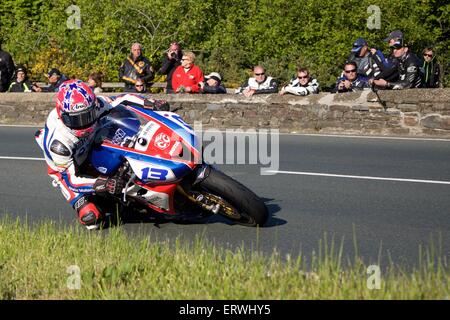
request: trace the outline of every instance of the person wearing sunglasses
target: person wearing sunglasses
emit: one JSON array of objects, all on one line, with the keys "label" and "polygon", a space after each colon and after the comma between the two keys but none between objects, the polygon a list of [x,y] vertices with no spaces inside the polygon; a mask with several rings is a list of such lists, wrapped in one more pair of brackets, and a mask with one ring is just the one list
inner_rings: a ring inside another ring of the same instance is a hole
[{"label": "person wearing sunglasses", "polygon": [[291,79],[290,83],[282,88],[279,93],[281,95],[288,93],[292,94],[297,95],[305,96],[309,94],[315,94],[319,93],[319,84],[316,79],[311,76],[306,68],[297,68],[297,76]]},{"label": "person wearing sunglasses", "polygon": [[423,72],[422,87],[427,88],[437,88],[441,87],[441,83],[440,79],[441,69],[439,64],[437,63],[434,48],[428,47],[423,50],[422,54],[424,61],[422,66]]},{"label": "person wearing sunglasses", "polygon": [[275,79],[271,76],[267,76],[264,67],[258,65],[253,68],[254,77],[250,77],[244,84],[235,91],[236,94],[242,94],[247,97],[251,97],[255,94],[263,94],[278,93],[278,85]]},{"label": "person wearing sunglasses", "polygon": [[368,77],[364,76],[357,73],[357,65],[354,61],[350,61],[345,64],[343,72],[343,76],[339,77],[336,83],[335,88],[330,92],[335,93],[354,92],[365,89],[369,87],[368,82]]},{"label": "person wearing sunglasses", "polygon": [[142,94],[147,93],[147,90],[146,85],[143,79],[139,78],[137,78],[134,87],[134,91],[132,92]]},{"label": "person wearing sunglasses", "polygon": [[390,48],[391,48],[393,57],[397,59],[398,63],[398,80],[393,81],[383,78],[373,80],[372,82],[377,88],[386,89],[395,89],[397,90],[402,89],[417,88],[421,87],[422,79],[421,64],[419,58],[413,53],[409,49],[404,43],[403,38],[391,42]]},{"label": "person wearing sunglasses", "polygon": [[181,65],[177,67],[173,73],[172,78],[172,86],[175,93],[199,93],[204,85],[204,75],[202,71],[195,63],[195,53],[188,51],[183,54],[181,61]]}]

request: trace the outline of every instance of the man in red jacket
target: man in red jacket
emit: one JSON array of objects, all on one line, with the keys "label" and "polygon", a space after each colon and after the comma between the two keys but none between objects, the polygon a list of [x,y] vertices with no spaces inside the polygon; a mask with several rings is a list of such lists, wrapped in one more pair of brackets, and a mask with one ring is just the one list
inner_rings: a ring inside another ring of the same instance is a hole
[{"label": "man in red jacket", "polygon": [[204,77],[203,73],[199,67],[194,64],[195,60],[195,54],[191,52],[185,52],[181,60],[181,65],[176,68],[172,76],[172,84],[173,90],[177,93],[198,93],[204,84]]}]

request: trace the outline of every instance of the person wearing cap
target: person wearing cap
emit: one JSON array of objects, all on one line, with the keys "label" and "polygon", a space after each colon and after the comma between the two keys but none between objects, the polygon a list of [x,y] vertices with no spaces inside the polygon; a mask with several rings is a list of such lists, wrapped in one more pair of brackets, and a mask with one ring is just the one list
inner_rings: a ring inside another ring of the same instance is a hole
[{"label": "person wearing cap", "polygon": [[282,88],[278,94],[283,95],[287,93],[304,96],[310,94],[315,94],[319,93],[319,84],[316,79],[311,76],[306,68],[297,68],[297,76],[291,79],[290,83]]},{"label": "person wearing cap", "polygon": [[16,67],[16,79],[10,85],[8,89],[8,92],[40,92],[41,88],[36,85],[33,84],[29,81],[26,68],[20,65]]},{"label": "person wearing cap", "polygon": [[247,97],[251,97],[255,94],[261,94],[278,93],[278,85],[275,79],[271,76],[267,76],[264,67],[256,65],[253,70],[254,77],[250,77],[244,84],[235,91],[236,94],[242,94]]},{"label": "person wearing cap", "polygon": [[223,94],[227,93],[226,89],[221,83],[222,79],[219,73],[215,72],[213,72],[205,76],[205,84],[202,89],[203,94],[204,93],[217,94]]},{"label": "person wearing cap", "polygon": [[0,92],[6,92],[9,86],[8,86],[13,76],[15,68],[13,60],[10,54],[7,52],[1,49],[1,38],[0,41]]},{"label": "person wearing cap", "polygon": [[181,65],[177,67],[173,73],[172,78],[172,86],[175,93],[199,93],[201,89],[204,85],[204,77],[203,73],[199,67],[195,63],[195,54],[192,52],[185,52],[181,60]]},{"label": "person wearing cap", "polygon": [[134,43],[131,47],[130,55],[126,58],[122,64],[119,69],[119,79],[125,83],[125,92],[130,92],[134,91],[134,84],[136,83],[136,79],[139,78],[143,79],[148,86],[154,78],[154,71],[148,59],[142,55],[142,46],[138,43]]},{"label": "person wearing cap", "polygon": [[418,57],[410,51],[408,47],[404,43],[403,38],[388,39],[393,57],[397,59],[398,63],[398,80],[392,81],[388,79],[384,78],[375,79],[371,81],[377,88],[386,89],[399,89],[418,88],[421,86],[422,80],[421,63]]},{"label": "person wearing cap", "polygon": [[163,61],[162,65],[158,72],[163,75],[167,75],[166,82],[167,82],[166,89],[166,93],[173,93],[172,82],[172,76],[174,71],[177,67],[181,65],[181,59],[183,55],[180,44],[177,42],[172,42],[169,47],[164,54]]},{"label": "person wearing cap", "polygon": [[[398,66],[399,62],[397,58],[394,56],[392,50],[391,53],[387,58],[388,66],[372,79],[369,80],[370,85],[373,85],[373,80],[385,79],[386,81],[393,82],[398,80],[399,76]],[[382,41],[389,43],[387,44],[391,47],[394,43],[402,41],[403,43],[403,33],[399,30],[395,30],[390,32],[387,38]]]},{"label": "person wearing cap", "polygon": [[55,68],[53,68],[47,73],[48,81],[50,85],[42,90],[42,91],[47,92],[58,92],[59,88],[60,85],[64,82],[68,80],[68,77],[61,73],[59,69]]},{"label": "person wearing cap", "polygon": [[375,48],[369,48],[367,41],[363,38],[359,37],[353,44],[353,48],[351,49],[351,53],[347,61],[353,61],[357,63],[358,69],[358,74],[371,78],[378,76],[382,71],[388,68],[392,68],[392,63],[387,60],[381,51]]},{"label": "person wearing cap", "polygon": [[387,42],[388,42],[389,46],[391,46],[395,43],[394,42],[401,40],[399,39],[403,40],[404,37],[402,31],[398,30],[395,30],[391,32],[390,33],[387,38],[386,38],[382,41]]}]

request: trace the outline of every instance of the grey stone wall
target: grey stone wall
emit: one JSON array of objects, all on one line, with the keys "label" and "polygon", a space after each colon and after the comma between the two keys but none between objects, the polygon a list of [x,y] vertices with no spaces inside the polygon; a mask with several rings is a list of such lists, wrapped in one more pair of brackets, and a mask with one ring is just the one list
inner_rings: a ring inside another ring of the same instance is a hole
[{"label": "grey stone wall", "polygon": [[[230,94],[222,95],[151,95],[152,98],[167,100],[173,108],[182,107],[177,111],[190,125],[195,121],[201,121],[204,128],[214,128],[219,130],[240,128],[247,129],[278,128],[280,132],[303,133],[333,133],[376,135],[425,136],[450,137],[450,89],[419,89],[396,91],[380,91],[379,95],[385,106],[379,103],[376,95],[370,90],[356,93],[334,94],[325,93],[304,97],[290,95],[280,96],[276,94],[266,95],[259,95],[249,98],[239,95]],[[33,124],[42,125],[55,103],[55,93],[1,93],[0,98],[0,124]]]}]

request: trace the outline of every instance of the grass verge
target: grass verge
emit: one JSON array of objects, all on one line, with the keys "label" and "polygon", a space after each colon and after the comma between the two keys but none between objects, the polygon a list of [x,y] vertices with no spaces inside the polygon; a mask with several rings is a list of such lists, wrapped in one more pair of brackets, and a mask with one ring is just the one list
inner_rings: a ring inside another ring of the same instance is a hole
[{"label": "grass verge", "polygon": [[320,246],[318,255],[312,254],[310,268],[305,268],[305,258],[282,257],[276,252],[269,256],[258,253],[250,253],[243,248],[228,250],[213,245],[199,236],[190,244],[177,240],[151,243],[148,237],[132,238],[126,235],[122,228],[115,228],[101,232],[88,232],[80,226],[58,226],[50,221],[31,226],[17,220],[3,218],[0,222],[0,299],[309,299],[449,299],[450,273],[446,258],[436,257],[432,250],[422,250],[418,268],[407,272],[393,265],[380,273],[380,282],[376,280],[376,270],[370,269],[357,257],[344,263],[342,248]]}]

